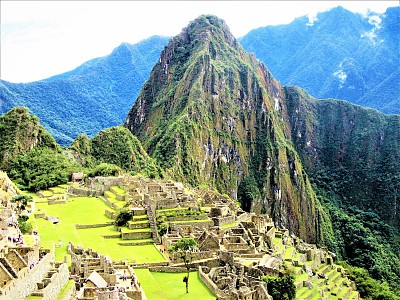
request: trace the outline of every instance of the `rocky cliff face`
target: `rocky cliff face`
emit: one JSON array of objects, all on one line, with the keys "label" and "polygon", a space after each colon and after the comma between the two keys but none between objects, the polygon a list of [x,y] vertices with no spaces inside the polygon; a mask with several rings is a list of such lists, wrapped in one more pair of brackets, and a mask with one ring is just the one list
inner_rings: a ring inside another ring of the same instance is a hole
[{"label": "rocky cliff face", "polygon": [[236,197],[238,187],[245,177],[255,177],[260,194],[248,205],[251,211],[261,211],[270,213],[277,224],[285,226],[305,240],[313,242],[323,239],[321,225],[324,216],[303,169],[299,158],[291,142],[291,132],[283,87],[272,76],[266,67],[253,56],[245,52],[230,32],[225,22],[213,16],[201,16],[186,27],[178,36],[174,37],[162,52],[159,61],[152,70],[149,80],[145,83],[137,100],[127,116],[125,125],[143,144],[146,149],[173,178],[197,185],[204,183],[214,186],[220,191]]},{"label": "rocky cliff face", "polygon": [[299,88],[285,87],[290,122],[292,129],[292,138],[306,170],[318,187],[337,193],[346,207],[355,206],[365,210],[371,209],[379,214],[386,222],[400,228],[400,208],[398,202],[400,190],[400,115],[385,115],[375,110],[362,108],[343,101],[331,100],[317,101]]}]

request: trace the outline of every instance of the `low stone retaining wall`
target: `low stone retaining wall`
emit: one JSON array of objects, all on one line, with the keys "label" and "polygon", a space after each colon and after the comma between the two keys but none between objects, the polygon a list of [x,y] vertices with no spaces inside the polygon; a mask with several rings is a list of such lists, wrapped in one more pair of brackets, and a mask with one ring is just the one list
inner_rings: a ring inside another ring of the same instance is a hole
[{"label": "low stone retaining wall", "polygon": [[55,200],[49,199],[48,204],[49,205],[64,204],[66,203],[66,200]]},{"label": "low stone retaining wall", "polygon": [[212,218],[213,222],[214,222],[214,226],[221,226],[227,224],[232,223],[236,221],[236,218],[233,214],[232,216],[222,217],[218,217]]},{"label": "low stone retaining wall", "polygon": [[105,215],[110,218],[112,219],[116,219],[117,215],[117,213],[113,211],[107,210],[105,210]]},{"label": "low stone retaining wall", "polygon": [[152,267],[163,266],[168,266],[169,262],[164,262],[160,263],[150,263],[134,264],[130,266],[135,269],[137,268],[141,268],[139,269],[145,268],[147,269]]},{"label": "low stone retaining wall", "polygon": [[139,222],[141,223],[137,222],[128,222],[128,228],[131,229],[137,229],[146,228],[150,227],[150,222],[148,220],[145,222]]},{"label": "low stone retaining wall", "polygon": [[41,218],[45,219],[46,218],[46,214],[44,213],[34,213],[34,217],[37,218]]},{"label": "low stone retaining wall", "polygon": [[166,220],[169,221],[183,221],[200,220],[204,220],[208,219],[208,217],[205,213],[204,215],[198,215],[184,216],[180,216],[166,217]]},{"label": "low stone retaining wall", "polygon": [[96,228],[105,227],[106,227],[114,224],[112,223],[114,222],[107,222],[109,223],[97,224],[75,224],[75,227],[78,229]]},{"label": "low stone retaining wall", "polygon": [[89,189],[77,187],[69,187],[68,189],[68,193],[79,196],[94,197],[98,197],[102,195],[103,195],[103,191]]},{"label": "low stone retaining wall", "polygon": [[[200,252],[193,252],[191,253],[192,261],[201,260],[211,258],[213,257],[213,252],[211,251],[202,251]],[[175,252],[173,253],[172,254],[172,261],[175,263],[182,263],[183,261],[183,260],[180,255],[180,253]]]},{"label": "low stone retaining wall", "polygon": [[122,233],[121,238],[124,240],[128,240],[143,239],[147,239],[152,237],[152,232],[150,231],[148,232],[130,232]]},{"label": "low stone retaining wall", "polygon": [[121,234],[113,234],[111,235],[102,235],[102,237],[106,239],[113,238],[121,238]]},{"label": "low stone retaining wall", "polygon": [[142,242],[139,240],[135,242],[130,242],[122,243],[124,242],[118,243],[117,243],[118,245],[123,246],[130,246],[145,245],[149,245],[154,243],[154,241],[150,241]]},{"label": "low stone retaining wall", "polygon": [[214,221],[210,220],[206,222],[198,221],[200,222],[184,222],[174,223],[170,223],[170,226],[171,230],[178,230],[179,227],[184,226],[184,227],[191,226],[198,227],[202,229],[207,229],[215,224],[212,222]]},{"label": "low stone retaining wall", "polygon": [[264,253],[256,253],[258,254],[254,253],[255,254],[250,253],[252,254],[240,254],[239,257],[244,258],[262,258],[264,255]]},{"label": "low stone retaining wall", "polygon": [[[155,267],[151,267],[150,266],[149,271],[153,272],[157,272],[174,273],[183,273],[187,272],[187,271],[186,267],[181,267],[163,266],[157,266]],[[190,269],[191,271],[195,271],[197,269]]]}]

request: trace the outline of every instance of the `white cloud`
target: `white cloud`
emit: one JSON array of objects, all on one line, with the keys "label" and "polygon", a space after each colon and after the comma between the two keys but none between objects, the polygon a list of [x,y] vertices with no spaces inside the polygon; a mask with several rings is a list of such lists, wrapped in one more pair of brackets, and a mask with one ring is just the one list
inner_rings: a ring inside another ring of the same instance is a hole
[{"label": "white cloud", "polygon": [[368,22],[372,25],[373,25],[375,29],[380,29],[381,27],[382,20],[381,19],[378,15],[370,15],[368,18]]},{"label": "white cloud", "polygon": [[347,78],[347,75],[345,71],[343,70],[339,70],[335,72],[334,71],[333,76],[334,76],[338,78],[340,83],[339,87],[342,88]]},{"label": "white cloud", "polygon": [[370,41],[373,46],[375,46],[380,43],[383,42],[383,39],[379,39],[377,33],[377,31],[382,28],[381,27],[382,19],[377,15],[371,12],[369,12],[368,16],[364,16],[368,19],[369,25],[370,23],[373,27],[370,31],[364,32],[361,36],[362,38],[366,38]]},{"label": "white cloud", "polygon": [[317,14],[315,13],[311,14],[309,14],[307,15],[308,19],[308,23],[306,23],[306,26],[312,26],[314,25],[317,20],[318,22]]}]

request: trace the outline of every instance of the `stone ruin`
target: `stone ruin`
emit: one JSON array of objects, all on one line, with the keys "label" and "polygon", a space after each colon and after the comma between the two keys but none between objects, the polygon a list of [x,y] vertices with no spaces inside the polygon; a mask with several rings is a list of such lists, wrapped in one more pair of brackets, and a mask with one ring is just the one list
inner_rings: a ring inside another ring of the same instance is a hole
[{"label": "stone ruin", "polygon": [[54,250],[38,248],[39,246],[30,247],[22,246],[13,247],[7,246],[1,249],[0,258],[0,299],[25,299],[28,295],[36,296],[40,296],[47,300],[54,299],[69,280],[69,273],[67,264],[64,262],[54,262]]},{"label": "stone ruin", "polygon": [[75,281],[75,285],[77,290],[76,297],[77,300],[85,300],[96,299],[101,300],[110,299],[114,300],[125,299],[129,299],[140,300],[145,299],[144,293],[142,289],[135,273],[132,267],[128,265],[115,265],[109,257],[100,254],[90,249],[86,250],[80,247],[76,247],[70,242],[68,246],[68,251],[71,256],[71,276]]}]

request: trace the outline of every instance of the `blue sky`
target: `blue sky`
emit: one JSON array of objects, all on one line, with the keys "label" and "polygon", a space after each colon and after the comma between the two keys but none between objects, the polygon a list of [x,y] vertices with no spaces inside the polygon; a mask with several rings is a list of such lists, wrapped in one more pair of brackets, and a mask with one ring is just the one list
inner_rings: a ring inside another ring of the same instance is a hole
[{"label": "blue sky", "polygon": [[71,70],[92,58],[108,55],[116,47],[123,42],[136,43],[153,35],[175,36],[191,21],[202,14],[213,14],[225,20],[235,37],[241,37],[252,29],[264,26],[290,23],[294,18],[306,15],[314,16],[319,12],[341,5],[347,9],[364,14],[369,10],[381,13],[389,7],[398,5],[398,1],[21,1],[1,0],[1,67],[0,78],[12,82],[28,82],[42,79]]}]

